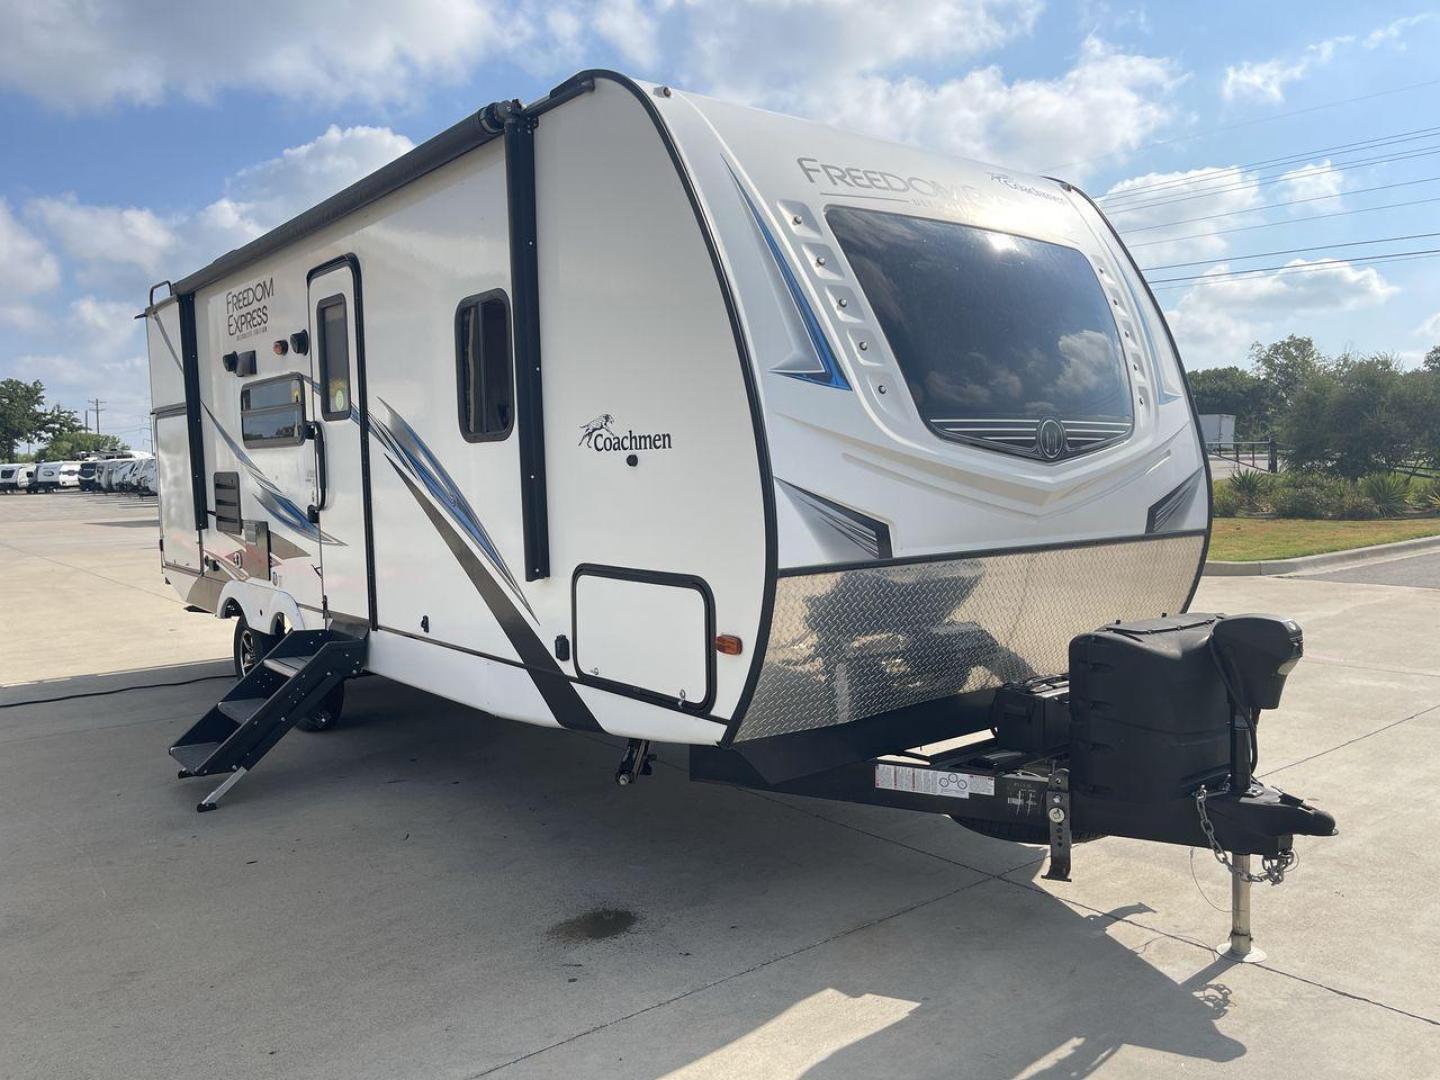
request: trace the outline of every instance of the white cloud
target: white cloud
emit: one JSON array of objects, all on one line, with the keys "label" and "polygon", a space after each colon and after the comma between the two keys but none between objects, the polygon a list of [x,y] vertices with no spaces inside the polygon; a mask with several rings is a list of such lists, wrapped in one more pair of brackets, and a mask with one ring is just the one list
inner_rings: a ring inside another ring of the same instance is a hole
[{"label": "white cloud", "polygon": [[81,203],[73,194],[32,200],[26,207],[30,215],[43,224],[70,257],[91,264],[119,264],[139,268],[150,274],[159,271],[166,254],[176,246],[177,240],[169,226],[150,210],[144,208],[100,206]]},{"label": "white cloud", "polygon": [[266,229],[302,211],[414,148],[410,138],[384,127],[356,126],[342,129],[332,124],[322,135],[307,143],[283,150],[279,156],[243,170],[227,185],[227,195],[206,209],[210,225],[221,228],[253,228]]},{"label": "white cloud", "polygon": [[1172,111],[1165,99],[1182,78],[1173,63],[1165,59],[1126,54],[1093,37],[1085,39],[1075,66],[1058,78],[1007,81],[999,68],[991,65],[937,84],[912,76],[895,78],[880,73],[857,77],[829,65],[817,80],[777,94],[765,104],[831,122],[840,127],[920,145],[933,150],[1024,169],[1044,170],[1070,163],[1063,171],[1072,178],[1084,174],[1084,162],[1133,150],[1171,119]]},{"label": "white cloud", "polygon": [[1343,177],[1340,171],[1334,168],[1330,159],[1308,165],[1282,173],[1279,185],[1281,194],[1277,197],[1286,200],[1327,197],[1339,195],[1343,188]]},{"label": "white cloud", "polygon": [[313,141],[284,150],[279,156],[243,170],[226,184],[227,194],[195,212],[160,213],[148,208],[107,206],[82,203],[73,195],[35,199],[26,206],[30,217],[45,228],[70,258],[80,265],[79,280],[88,286],[140,298],[147,286],[164,277],[178,278],[202,266],[221,253],[246,242],[408,151],[414,145],[408,138],[387,128],[365,127],[340,128],[333,125]]},{"label": "white cloud", "polygon": [[48,319],[43,309],[35,304],[23,302],[0,303],[0,326],[26,333],[35,333],[48,326]]},{"label": "white cloud", "polygon": [[1373,31],[1365,37],[1363,44],[1366,49],[1373,49],[1387,44],[1403,50],[1407,46],[1403,36],[1409,31],[1421,25],[1434,20],[1435,14],[1427,12],[1411,16],[1398,18],[1392,22]]},{"label": "white cloud", "polygon": [[1436,312],[1421,322],[1414,332],[1415,336],[1440,343],[1440,312]]},{"label": "white cloud", "polygon": [[967,58],[998,47],[1030,32],[1043,7],[1041,0],[896,0],[882,5],[869,0],[694,0],[685,6],[689,47],[687,81],[731,100],[771,104],[791,98],[808,98],[817,85],[832,93],[830,105],[842,104],[851,79],[887,72],[902,63]]},{"label": "white cloud", "polygon": [[227,89],[245,89],[327,103],[350,98],[374,101],[405,100],[421,80],[457,79],[506,41],[513,31],[505,25],[499,4],[480,0],[410,0],[401,8],[384,0],[353,0],[341,7],[272,0],[248,0],[242,7],[220,8],[207,4],[171,4],[149,14],[133,5],[71,0],[47,0],[43,3],[6,3],[6,32],[0,39],[0,84],[63,108],[89,108],[118,102],[153,105],[175,96],[204,101]]},{"label": "white cloud", "polygon": [[1210,166],[1186,171],[1143,174],[1114,184],[1099,201],[1122,234],[1133,233],[1133,239],[1145,245],[1136,256],[1142,265],[1155,266],[1188,260],[1220,257],[1227,252],[1228,241],[1216,232],[1233,223],[1225,218],[1159,228],[1169,221],[1229,214],[1261,205],[1263,198],[1255,176],[1237,167]]},{"label": "white cloud", "polygon": [[[1286,273],[1201,281],[1181,294],[1177,302],[1166,301],[1166,315],[1188,366],[1196,368],[1243,363],[1245,347],[1262,337],[1305,330],[1293,317],[1300,315],[1313,316],[1377,306],[1399,291],[1374,268],[1296,259],[1286,264]],[[1230,265],[1221,264],[1206,273],[1212,278],[1232,272]]]},{"label": "white cloud", "polygon": [[31,296],[54,289],[60,282],[60,264],[47,246],[15,217],[5,199],[0,198],[0,294],[11,296]]},{"label": "white cloud", "polygon": [[1342,35],[1309,45],[1299,54],[1290,58],[1275,58],[1228,66],[1221,86],[1222,95],[1227,101],[1247,99],[1271,103],[1284,102],[1287,87],[1328,64],[1342,51],[1357,45],[1371,51],[1384,45],[1404,50],[1406,32],[1435,18],[1429,13],[1395,19],[1363,36]]}]

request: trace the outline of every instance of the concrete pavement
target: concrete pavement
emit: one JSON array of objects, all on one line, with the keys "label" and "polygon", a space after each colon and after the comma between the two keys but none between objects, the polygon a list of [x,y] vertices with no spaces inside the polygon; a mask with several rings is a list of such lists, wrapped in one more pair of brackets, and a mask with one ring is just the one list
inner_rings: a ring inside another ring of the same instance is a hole
[{"label": "concrete pavement", "polygon": [[1223,964],[1211,949],[1225,935],[1227,879],[1208,854],[1108,838],[1077,849],[1074,883],[1040,881],[1041,850],[978,837],[943,819],[688,783],[681,751],[665,750],[655,776],[622,790],[610,781],[618,751],[610,740],[502,723],[374,677],[350,684],[346,723],[333,733],[290,735],[213,815],[192,812],[205,781],[178,782],[163,748],[221,693],[229,626],[165,601],[145,528],[93,524],[132,512],[58,495],[49,510],[0,504],[0,581],[58,558],[140,597],[148,630],[109,633],[117,594],[90,582],[58,603],[43,587],[28,591],[24,627],[57,624],[50,648],[13,652],[0,698],[0,1076],[11,1077],[727,1077],[1151,1077],[1163,1072],[1280,1077],[1430,1076],[1440,1071],[1440,910],[1428,802],[1440,737],[1440,597],[1432,589],[1305,578],[1205,579],[1197,607],[1293,614],[1306,628],[1308,653],[1261,732],[1261,774],[1337,813],[1340,837],[1300,840],[1301,866],[1283,887],[1255,889],[1256,938],[1272,959],[1259,968]]}]

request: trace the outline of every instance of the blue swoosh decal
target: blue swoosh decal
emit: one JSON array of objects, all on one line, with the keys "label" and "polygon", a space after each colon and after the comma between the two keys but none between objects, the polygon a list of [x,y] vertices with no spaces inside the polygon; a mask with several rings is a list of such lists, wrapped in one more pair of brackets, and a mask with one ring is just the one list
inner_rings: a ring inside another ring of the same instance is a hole
[{"label": "blue swoosh decal", "polygon": [[847,390],[851,388],[825,335],[818,318],[793,273],[778,242],[767,225],[762,214],[732,169],[731,174],[741,195],[748,207],[772,258],[787,287],[790,296],[815,352],[819,371],[796,371],[778,370],[778,374],[826,386]]}]

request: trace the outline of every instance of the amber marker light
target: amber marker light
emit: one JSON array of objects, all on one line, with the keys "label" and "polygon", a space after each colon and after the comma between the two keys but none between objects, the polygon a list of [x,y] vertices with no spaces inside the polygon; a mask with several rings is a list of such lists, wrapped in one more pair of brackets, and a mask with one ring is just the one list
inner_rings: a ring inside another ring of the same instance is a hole
[{"label": "amber marker light", "polygon": [[719,634],[715,640],[715,647],[718,653],[735,656],[741,654],[743,650],[743,642],[738,636],[729,634]]}]

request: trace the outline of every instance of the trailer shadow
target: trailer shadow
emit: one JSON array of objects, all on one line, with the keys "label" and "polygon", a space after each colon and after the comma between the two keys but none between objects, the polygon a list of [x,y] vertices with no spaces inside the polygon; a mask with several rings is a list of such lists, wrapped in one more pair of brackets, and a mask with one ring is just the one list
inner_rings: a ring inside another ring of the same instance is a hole
[{"label": "trailer shadow", "polygon": [[[570,941],[560,956],[587,980],[626,979],[637,954],[672,956],[650,999],[604,1001],[602,1019],[582,1010],[574,1019],[576,1031],[529,1061],[541,1074],[609,1072],[623,1059],[625,1076],[642,1059],[644,1076],[802,1075],[816,1077],[907,1075],[1069,1077],[1089,1075],[1128,1046],[1217,1063],[1239,1059],[1247,1048],[1216,1026],[1232,1007],[1223,961],[1196,963],[1196,948],[1124,920],[1153,911],[1141,901],[1104,913],[1073,907],[1029,883],[1044,868],[1039,849],[1013,846],[1019,877],[969,871],[940,888],[932,878],[947,862],[744,791],[687,782],[681,752],[664,752],[656,776],[621,791],[610,780],[621,741],[568,735],[497,721],[377,678],[346,712],[354,731],[401,733],[414,753],[374,768],[426,767],[425,745],[444,745],[449,763],[472,762],[480,784],[463,783],[461,815],[513,821],[556,796],[566,803],[564,823],[525,837],[538,845],[544,880],[531,885],[563,900],[561,909],[536,901],[507,930],[533,942],[536,955],[554,957],[557,940]],[[962,864],[988,840],[936,819],[945,859]],[[555,929],[596,921],[624,920],[623,932],[566,936]],[[914,875],[898,892],[874,875]],[[719,912],[694,900],[701,893],[721,902]],[[695,954],[708,960],[698,971],[684,962]],[[732,946],[707,949],[728,932]],[[812,909],[813,925],[794,915]]]},{"label": "trailer shadow", "polygon": [[[49,1063],[48,1074],[187,1076],[195,1069],[190,1034],[211,1029],[212,1076],[254,1076],[254,1037],[294,1075],[369,1077],[404,1075],[543,1076],[1075,1077],[1089,1074],[1130,1049],[1207,1063],[1235,1060],[1247,1049],[1216,1026],[1233,1004],[1222,968],[1173,938],[1146,930],[1143,900],[1103,913],[1066,903],[1033,886],[1039,852],[978,837],[940,819],[915,842],[914,818],[882,810],[856,828],[770,796],[688,781],[673,750],[638,785],[615,786],[619,742],[503,722],[374,676],[351,683],[343,725],[325,734],[292,733],[210,815],[193,812],[210,780],[177,780],[165,747],[229,687],[220,662],[32,685],[0,712],[0,789],[7,799],[0,854],[16,878],[6,915],[27,932],[0,937],[0,992],[18,1002],[18,1038],[0,1049],[0,1073],[10,1052]],[[344,1002],[316,1020],[314,1002]]]}]

